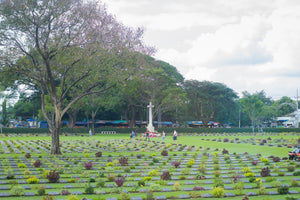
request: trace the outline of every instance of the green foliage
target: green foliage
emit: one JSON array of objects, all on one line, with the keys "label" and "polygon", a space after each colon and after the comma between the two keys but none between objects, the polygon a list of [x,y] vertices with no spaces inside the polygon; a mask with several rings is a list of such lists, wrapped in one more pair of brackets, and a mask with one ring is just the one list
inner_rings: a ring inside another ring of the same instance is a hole
[{"label": "green foliage", "polygon": [[27,166],[23,163],[18,163],[17,166],[18,164],[18,168],[27,168]]},{"label": "green foliage", "polygon": [[277,189],[278,193],[281,194],[288,194],[289,188],[288,186],[284,185],[280,185]]},{"label": "green foliage", "polygon": [[149,189],[154,192],[162,191],[161,190],[161,186],[158,184],[151,184]]},{"label": "green foliage", "polygon": [[10,191],[11,196],[12,195],[19,196],[23,195],[25,190],[22,186],[16,185],[12,186],[12,187]]},{"label": "green foliage", "polygon": [[68,196],[66,200],[81,200],[81,198],[76,195],[72,195]]},{"label": "green foliage", "polygon": [[143,181],[152,181],[152,177],[145,177],[144,176]]},{"label": "green foliage", "polygon": [[122,192],[121,192],[120,196],[120,200],[130,200],[130,195],[128,193]]},{"label": "green foliage", "polygon": [[159,172],[158,171],[154,169],[154,170],[149,171],[148,174],[148,175],[153,177],[154,176],[158,176],[159,174]]},{"label": "green foliage", "polygon": [[138,186],[145,186],[145,181],[143,180],[139,180],[137,183]]},{"label": "green foliage", "polygon": [[40,186],[37,191],[38,195],[40,195],[41,196],[46,194],[46,190],[44,186]]},{"label": "green foliage", "polygon": [[89,184],[87,184],[85,188],[85,193],[88,194],[94,194],[94,187],[93,187]]},{"label": "green foliage", "polygon": [[173,190],[176,191],[180,191],[181,190],[181,186],[179,182],[175,182],[173,186]]},{"label": "green foliage", "polygon": [[96,184],[97,187],[105,187],[105,180],[101,179],[99,179]]},{"label": "green foliage", "polygon": [[27,181],[28,184],[35,184],[39,183],[39,179],[35,176],[28,178]]},{"label": "green foliage", "polygon": [[215,187],[212,191],[212,196],[218,198],[224,197],[224,188],[220,187]]}]

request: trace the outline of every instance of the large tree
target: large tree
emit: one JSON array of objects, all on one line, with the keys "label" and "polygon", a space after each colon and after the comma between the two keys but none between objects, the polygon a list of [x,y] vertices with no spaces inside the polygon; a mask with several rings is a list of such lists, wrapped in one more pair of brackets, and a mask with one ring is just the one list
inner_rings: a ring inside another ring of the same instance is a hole
[{"label": "large tree", "polygon": [[235,101],[237,97],[236,93],[225,85],[221,83],[205,81],[200,82],[195,80],[187,80],[184,84],[184,89],[186,90],[188,99],[187,108],[192,118],[197,120],[200,119],[205,127],[207,126],[209,121],[214,120],[218,113],[222,113],[224,115],[229,116],[230,111],[234,109],[236,105]]},{"label": "large tree", "polygon": [[[250,93],[246,91],[242,93],[243,95],[243,96],[240,100],[241,106],[242,104],[243,109],[247,114],[251,120],[251,122],[253,133],[254,135],[254,129],[256,125],[257,121],[263,117],[264,105],[265,105],[263,101],[264,98],[260,98],[262,97],[260,92],[257,92],[253,94],[250,94]],[[267,100],[266,104],[268,102]]]},{"label": "large tree", "polygon": [[[129,62],[136,51],[147,53],[149,49],[145,48],[141,40],[143,33],[141,29],[133,30],[122,25],[111,15],[107,14],[105,7],[101,3],[79,0],[3,0],[0,4],[0,15],[1,75],[17,74],[18,83],[23,83],[29,85],[35,85],[41,92],[41,104],[42,112],[48,123],[52,138],[52,145],[51,154],[61,154],[59,143],[59,136],[61,120],[63,116],[72,105],[85,96],[102,92],[116,85],[118,81],[126,79],[131,71]],[[47,94],[54,109],[54,120],[48,116],[45,109],[45,98]],[[66,105],[64,101],[70,93],[74,94]]]}]

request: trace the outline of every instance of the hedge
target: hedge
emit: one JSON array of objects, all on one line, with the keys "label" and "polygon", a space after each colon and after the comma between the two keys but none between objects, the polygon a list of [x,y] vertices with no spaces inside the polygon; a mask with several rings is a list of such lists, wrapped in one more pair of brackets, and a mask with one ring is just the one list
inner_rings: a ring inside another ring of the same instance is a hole
[{"label": "hedge", "polygon": [[[172,133],[175,129],[179,134],[182,133],[252,133],[252,129],[250,128],[157,128],[156,131],[160,133],[165,130],[165,133]],[[4,134],[9,133],[15,133],[19,134],[26,133],[40,134],[45,133],[50,133],[49,129],[45,128],[3,128],[3,132]],[[132,130],[137,130],[135,131],[139,134],[146,132],[146,128],[95,128],[95,133],[98,134],[104,131],[114,131],[119,134],[128,134],[132,132]],[[289,132],[300,133],[300,128],[264,128],[263,131],[268,133],[270,132],[274,133]],[[89,130],[88,128],[62,128],[61,131],[62,134],[80,134],[85,133],[87,134]]]}]

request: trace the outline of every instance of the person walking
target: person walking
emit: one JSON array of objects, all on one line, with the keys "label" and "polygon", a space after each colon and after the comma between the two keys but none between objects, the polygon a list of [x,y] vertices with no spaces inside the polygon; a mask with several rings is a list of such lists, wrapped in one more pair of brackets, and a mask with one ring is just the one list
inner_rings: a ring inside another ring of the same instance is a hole
[{"label": "person walking", "polygon": [[150,143],[149,131],[147,130],[145,134],[146,136],[145,141],[147,141],[147,139]]},{"label": "person walking", "polygon": [[177,134],[176,130],[174,130],[173,137],[173,141],[176,142],[177,145],[177,140],[178,132]]},{"label": "person walking", "polygon": [[90,128],[89,132],[89,136],[92,136],[92,130]]},{"label": "person walking", "polygon": [[165,135],[166,137],[164,130],[162,133],[162,141],[166,140],[165,139]]}]

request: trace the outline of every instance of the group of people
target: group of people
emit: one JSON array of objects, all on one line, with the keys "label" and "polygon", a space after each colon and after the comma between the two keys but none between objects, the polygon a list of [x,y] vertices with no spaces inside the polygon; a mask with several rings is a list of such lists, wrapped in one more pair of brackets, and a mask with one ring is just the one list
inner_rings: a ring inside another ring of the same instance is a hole
[{"label": "group of people", "polygon": [[[144,138],[145,136],[145,141],[150,141],[150,132],[147,130],[145,133]],[[176,130],[174,130],[173,135],[173,141],[177,143],[177,140],[178,134]],[[130,134],[130,138],[135,138],[137,135],[135,131],[132,131],[131,136]],[[166,135],[166,134],[163,130],[162,135],[162,141],[165,141]]]}]

